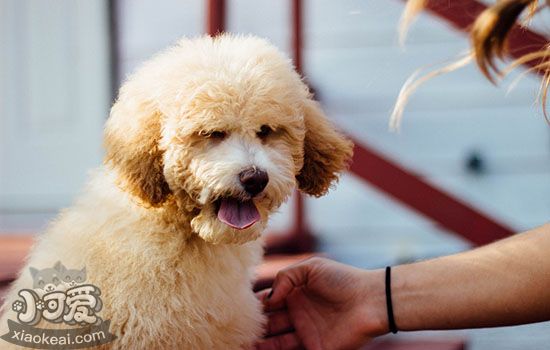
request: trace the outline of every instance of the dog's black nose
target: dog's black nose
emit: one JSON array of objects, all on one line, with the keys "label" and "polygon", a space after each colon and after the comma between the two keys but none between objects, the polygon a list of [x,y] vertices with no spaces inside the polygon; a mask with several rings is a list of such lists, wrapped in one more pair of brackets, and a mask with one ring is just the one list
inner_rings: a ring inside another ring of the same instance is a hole
[{"label": "dog's black nose", "polygon": [[239,179],[244,188],[246,192],[252,196],[255,196],[264,190],[269,180],[267,172],[258,169],[254,167],[253,168],[249,168],[243,171],[239,175]]}]

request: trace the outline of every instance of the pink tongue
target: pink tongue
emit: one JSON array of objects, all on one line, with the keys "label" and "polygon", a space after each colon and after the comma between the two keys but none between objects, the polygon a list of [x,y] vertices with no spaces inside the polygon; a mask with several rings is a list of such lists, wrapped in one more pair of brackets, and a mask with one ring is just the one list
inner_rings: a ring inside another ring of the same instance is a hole
[{"label": "pink tongue", "polygon": [[219,220],[228,225],[236,229],[244,229],[249,227],[260,220],[260,215],[252,200],[242,202],[235,199],[222,199],[220,207],[217,215]]}]

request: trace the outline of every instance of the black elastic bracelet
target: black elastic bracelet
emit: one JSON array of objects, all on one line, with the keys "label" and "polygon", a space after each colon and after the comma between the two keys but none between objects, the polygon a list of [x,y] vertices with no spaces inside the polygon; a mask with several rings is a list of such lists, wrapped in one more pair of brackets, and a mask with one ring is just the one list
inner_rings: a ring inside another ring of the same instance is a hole
[{"label": "black elastic bracelet", "polygon": [[398,329],[395,322],[393,311],[392,299],[391,294],[391,267],[387,265],[385,272],[385,285],[386,299],[387,311],[389,330],[394,334],[398,332]]}]

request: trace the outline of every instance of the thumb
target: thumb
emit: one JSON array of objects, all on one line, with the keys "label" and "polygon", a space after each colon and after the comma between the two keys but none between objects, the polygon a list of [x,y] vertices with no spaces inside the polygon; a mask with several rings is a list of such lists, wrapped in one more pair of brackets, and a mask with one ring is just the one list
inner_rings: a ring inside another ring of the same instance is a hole
[{"label": "thumb", "polygon": [[291,291],[296,288],[306,285],[311,267],[307,262],[301,262],[284,269],[278,272],[276,276],[270,293],[265,300],[267,307],[281,304]]}]

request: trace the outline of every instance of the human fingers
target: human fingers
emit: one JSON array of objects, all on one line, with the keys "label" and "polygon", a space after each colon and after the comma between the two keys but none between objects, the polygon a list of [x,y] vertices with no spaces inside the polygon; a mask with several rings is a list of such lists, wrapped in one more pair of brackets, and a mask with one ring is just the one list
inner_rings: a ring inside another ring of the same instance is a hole
[{"label": "human fingers", "polygon": [[268,314],[268,322],[266,326],[267,337],[279,335],[290,332],[294,331],[294,329],[288,312],[286,311],[279,311]]},{"label": "human fingers", "polygon": [[278,272],[276,276],[270,292],[265,300],[265,304],[271,309],[274,305],[280,304],[292,290],[305,284],[311,267],[308,259],[306,261],[297,263]]}]

